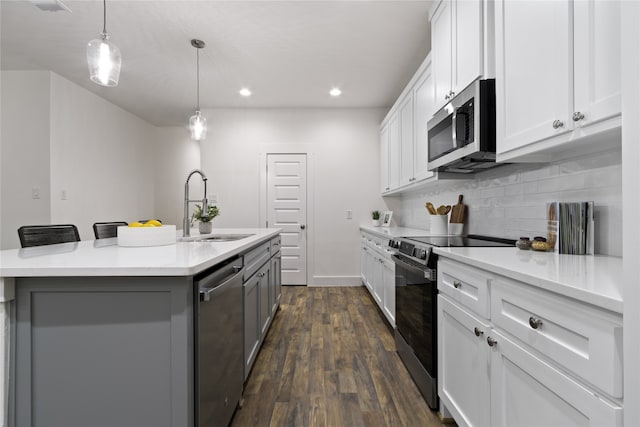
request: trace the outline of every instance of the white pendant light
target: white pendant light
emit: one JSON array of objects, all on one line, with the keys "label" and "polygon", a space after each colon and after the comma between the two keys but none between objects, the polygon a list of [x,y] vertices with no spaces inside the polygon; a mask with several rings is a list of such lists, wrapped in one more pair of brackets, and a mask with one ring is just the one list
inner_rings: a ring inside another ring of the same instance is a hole
[{"label": "white pendant light", "polygon": [[103,31],[100,39],[95,39],[90,41],[87,47],[87,60],[91,80],[97,84],[110,87],[117,86],[121,67],[121,56],[120,51],[117,46],[110,42],[106,29],[106,0],[103,0]]},{"label": "white pendant light", "polygon": [[191,133],[191,137],[193,140],[200,141],[204,140],[206,136],[207,126],[206,118],[201,114],[199,102],[199,50],[205,47],[205,43],[201,40],[195,39],[191,39],[191,45],[196,48],[197,56],[197,103],[195,115],[191,116],[189,123],[189,128]]}]

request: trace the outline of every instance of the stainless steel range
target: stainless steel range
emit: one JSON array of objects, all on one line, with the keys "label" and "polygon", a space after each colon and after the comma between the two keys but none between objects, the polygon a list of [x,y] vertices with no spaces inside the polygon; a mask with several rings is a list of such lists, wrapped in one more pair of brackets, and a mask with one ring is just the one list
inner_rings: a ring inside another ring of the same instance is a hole
[{"label": "stainless steel range", "polygon": [[504,239],[473,235],[465,236],[447,236],[405,237],[389,241],[389,246],[398,249],[393,257],[396,267],[396,330],[395,335],[397,351],[428,404],[433,410],[438,408],[437,384],[437,256],[433,251],[433,247],[458,247],[475,246],[479,247],[502,246],[514,246],[515,240]]}]

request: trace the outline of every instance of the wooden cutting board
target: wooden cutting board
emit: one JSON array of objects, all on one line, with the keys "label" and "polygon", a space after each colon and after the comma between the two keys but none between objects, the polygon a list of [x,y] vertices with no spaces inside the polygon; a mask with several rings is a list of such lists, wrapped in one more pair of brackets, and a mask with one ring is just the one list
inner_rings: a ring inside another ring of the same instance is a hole
[{"label": "wooden cutting board", "polygon": [[458,203],[452,207],[451,212],[450,219],[450,223],[464,223],[465,217],[466,206],[462,203],[463,195],[459,195],[458,199]]}]

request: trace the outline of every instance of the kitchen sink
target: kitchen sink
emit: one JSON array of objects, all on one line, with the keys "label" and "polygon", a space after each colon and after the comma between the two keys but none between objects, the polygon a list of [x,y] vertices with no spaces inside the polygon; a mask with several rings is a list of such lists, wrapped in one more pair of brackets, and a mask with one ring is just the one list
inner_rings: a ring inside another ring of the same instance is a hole
[{"label": "kitchen sink", "polygon": [[256,235],[254,234],[215,234],[217,235],[203,236],[198,237],[192,240],[198,242],[224,242],[235,241],[243,239],[249,237]]}]

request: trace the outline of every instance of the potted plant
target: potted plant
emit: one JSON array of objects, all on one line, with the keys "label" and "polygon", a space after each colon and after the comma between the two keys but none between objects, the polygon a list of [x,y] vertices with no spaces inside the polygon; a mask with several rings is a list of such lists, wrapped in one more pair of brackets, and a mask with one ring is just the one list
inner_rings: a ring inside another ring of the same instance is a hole
[{"label": "potted plant", "polygon": [[381,215],[380,211],[376,210],[375,210],[371,212],[372,218],[372,225],[378,227],[376,226],[380,226],[380,215]]},{"label": "potted plant", "polygon": [[212,229],[212,225],[211,221],[220,214],[218,206],[212,205],[208,205],[207,215],[203,214],[202,208],[200,205],[196,205],[194,212],[192,217],[198,221],[199,221],[199,232],[202,234],[207,234],[211,233]]}]

